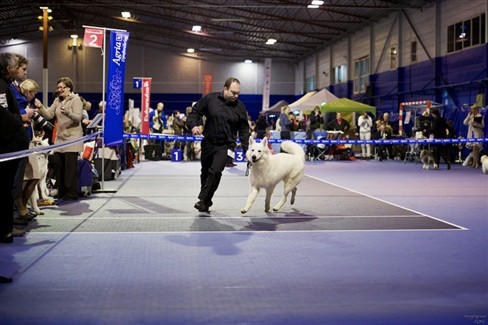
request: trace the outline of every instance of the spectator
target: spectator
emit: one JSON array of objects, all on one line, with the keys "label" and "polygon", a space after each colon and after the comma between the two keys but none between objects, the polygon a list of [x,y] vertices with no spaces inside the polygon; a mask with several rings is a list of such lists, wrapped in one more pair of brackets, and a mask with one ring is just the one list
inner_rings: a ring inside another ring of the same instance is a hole
[{"label": "spectator", "polygon": [[86,128],[91,122],[89,115],[89,111],[91,110],[92,104],[81,96],[80,97],[80,98],[83,104],[82,121],[82,126],[84,134],[86,134],[88,133]]},{"label": "spectator", "polygon": [[289,106],[282,107],[282,111],[279,118],[280,134],[280,138],[283,139],[289,139],[291,138],[290,129],[292,123],[289,118],[290,108]]},{"label": "spectator", "polygon": [[[386,127],[386,123],[380,123],[378,127],[378,129],[374,137],[375,139],[384,140],[390,139],[392,134],[390,132]],[[387,145],[383,144],[381,144],[377,146],[378,153],[378,159],[381,161],[389,158],[389,153],[387,149]]]},{"label": "spectator", "polygon": [[415,137],[418,138],[428,138],[430,137],[430,133],[432,128],[430,114],[430,110],[426,109],[418,118],[417,124],[416,129],[417,127],[417,132],[421,132],[421,137],[420,134]]},{"label": "spectator", "polygon": [[[16,220],[17,222],[30,221],[37,215],[29,211],[27,207],[28,202],[40,179],[40,175],[37,154],[30,154],[26,161],[25,168],[22,172],[22,179],[20,185],[20,191],[16,198],[16,202],[18,218]],[[19,109],[26,111],[28,109],[35,111],[29,108],[32,101],[34,106],[39,106],[41,102],[37,99],[35,97],[39,89],[38,83],[31,79],[25,79],[19,86],[21,95],[24,96],[24,100],[19,101]],[[32,122],[27,124],[26,129],[34,130],[34,126]],[[41,122],[44,128],[50,122],[45,121]],[[27,102],[27,106],[21,108],[21,105],[26,105]],[[35,119],[39,122],[39,117]],[[29,140],[33,140],[32,136]]]},{"label": "spectator", "polygon": [[[27,76],[28,61],[23,55],[16,54],[18,61],[18,65],[17,76],[10,85],[12,91],[15,95],[17,101],[23,124],[26,130],[29,141],[32,140],[32,133],[31,120],[36,111],[30,107],[27,99],[22,92],[19,85],[25,80]],[[30,170],[32,170],[31,165],[27,166],[29,161],[28,156],[20,159],[19,165],[15,177],[13,193],[17,209],[18,215],[14,220],[14,224],[19,225],[27,225],[35,216],[35,214],[30,214],[26,206],[22,203],[24,176],[25,176],[26,166]],[[31,162],[35,163],[32,158]]]},{"label": "spectator", "polygon": [[[433,117],[431,133],[435,139],[443,139],[447,138],[448,134],[447,135],[448,126],[445,120],[440,116],[440,111],[436,108],[434,108],[430,111]],[[440,161],[440,157],[442,157],[447,165],[447,170],[451,169],[451,166],[449,157],[448,148],[446,144],[436,144],[432,145],[433,149],[434,159],[434,169],[439,168]]]},{"label": "spectator", "polygon": [[[360,140],[371,140],[371,130],[373,123],[372,119],[368,114],[367,112],[363,112],[363,114],[358,118],[359,134]],[[371,145],[362,143],[361,146],[361,150],[362,158],[370,159],[371,155]]]},{"label": "spectator", "polygon": [[295,132],[299,130],[299,127],[297,119],[294,113],[292,112],[290,112],[289,115],[289,119],[290,123],[289,127],[290,131]]},{"label": "spectator", "polygon": [[150,126],[151,132],[156,133],[162,133],[164,129],[168,128],[167,127],[167,119],[165,114],[163,110],[164,110],[164,105],[161,101],[157,105],[156,109],[151,111],[149,116]]},{"label": "spectator", "polygon": [[350,127],[350,126],[349,122],[343,119],[341,113],[337,112],[339,113],[336,113],[336,119],[333,120],[328,123],[327,128],[328,130],[337,131],[341,131],[346,135],[348,134]]},{"label": "spectator", "polygon": [[265,137],[268,129],[269,125],[264,114],[259,114],[259,116],[256,122],[256,130],[257,138],[259,138],[261,139]]},{"label": "spectator", "polygon": [[[484,138],[484,130],[485,125],[483,116],[479,113],[479,108],[476,104],[471,107],[470,112],[463,122],[464,125],[468,126],[467,139],[477,138]],[[479,153],[483,146],[482,142],[470,142],[472,143],[467,143],[466,147],[472,150],[463,163],[463,166],[470,166],[475,168],[479,167],[480,163],[480,157]]]},{"label": "spectator", "polygon": [[[67,77],[62,77],[57,82],[57,88],[59,95],[48,110],[41,103],[38,110],[42,116],[48,119],[56,118],[57,119],[55,144],[61,144],[81,138],[83,134],[81,123],[82,119],[83,104],[79,96],[73,92],[74,88],[72,80]],[[80,141],[65,147],[57,149],[54,154],[55,172],[56,183],[58,188],[58,197],[67,200],[78,200],[78,155],[83,149],[83,142]]]},{"label": "spectator", "polygon": [[[5,99],[0,102],[0,154],[19,151],[27,149],[29,145],[29,140],[22,121],[16,98],[10,87],[10,85],[17,75],[18,65],[18,59],[15,54],[9,53],[0,53],[0,98]],[[20,159],[13,159],[0,162],[0,177],[2,181],[0,183],[1,194],[0,213],[0,243],[13,243],[13,236],[22,236],[26,231],[15,229],[13,225],[14,196],[12,192],[14,185],[15,175],[19,165]]]},{"label": "spectator", "polygon": [[[174,113],[173,111],[173,121],[172,126],[173,124],[174,135],[181,136],[183,136],[185,131],[185,123],[182,119],[179,111],[175,111]],[[174,149],[175,148],[184,150],[184,147],[185,143],[180,141],[175,141]]]},{"label": "spectator", "polygon": [[383,115],[383,120],[381,121],[385,124],[385,128],[388,133],[392,135],[393,135],[393,127],[389,119],[389,113],[385,112]]},{"label": "spectator", "polygon": [[310,121],[310,125],[307,134],[307,138],[311,139],[313,136],[314,131],[321,129],[321,124],[322,118],[319,106],[315,106],[312,113],[309,116]]}]

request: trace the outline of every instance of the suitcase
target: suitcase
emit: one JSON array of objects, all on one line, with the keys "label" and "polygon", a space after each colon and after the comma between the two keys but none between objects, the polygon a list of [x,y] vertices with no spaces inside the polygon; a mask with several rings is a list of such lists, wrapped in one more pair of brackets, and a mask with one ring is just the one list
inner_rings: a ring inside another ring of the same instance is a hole
[{"label": "suitcase", "polygon": [[79,194],[83,196],[87,196],[91,195],[92,191],[93,181],[93,176],[92,167],[90,161],[83,159],[78,159],[78,190]]}]

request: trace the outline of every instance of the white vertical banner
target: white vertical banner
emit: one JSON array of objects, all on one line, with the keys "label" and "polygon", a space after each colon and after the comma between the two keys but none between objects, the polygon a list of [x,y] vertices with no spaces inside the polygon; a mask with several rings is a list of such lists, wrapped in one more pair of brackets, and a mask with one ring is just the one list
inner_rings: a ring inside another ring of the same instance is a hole
[{"label": "white vertical banner", "polygon": [[263,98],[262,103],[263,101],[262,107],[262,111],[266,111],[269,107],[270,95],[271,75],[271,65],[272,61],[271,58],[266,58],[264,64],[264,81]]}]

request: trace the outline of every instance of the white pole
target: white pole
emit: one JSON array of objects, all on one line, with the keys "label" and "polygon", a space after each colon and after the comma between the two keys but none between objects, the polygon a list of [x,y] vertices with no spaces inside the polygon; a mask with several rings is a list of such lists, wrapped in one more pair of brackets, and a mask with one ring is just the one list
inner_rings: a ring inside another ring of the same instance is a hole
[{"label": "white pole", "polygon": [[99,29],[103,30],[104,34],[102,50],[102,58],[103,62],[102,71],[102,101],[104,104],[104,108],[103,106],[104,111],[102,115],[102,144],[101,177],[101,190],[104,190],[104,179],[105,165],[104,160],[105,160],[104,156],[105,150],[104,136],[105,130],[105,116],[106,104],[105,95],[106,87],[105,83],[106,75],[105,71],[106,69],[106,62],[105,58],[106,48],[106,39],[107,35],[106,34],[107,30],[114,31],[119,31],[126,32],[126,30],[115,29],[102,27],[83,25],[82,28],[90,28]]},{"label": "white pole", "polygon": [[106,62],[105,58],[106,48],[106,29],[103,29],[104,31],[103,45],[102,52],[103,63],[102,74],[103,74],[102,79],[102,100],[103,106],[102,104],[103,109],[102,120],[102,149],[101,172],[101,189],[104,190],[104,176],[105,166],[104,162],[105,146],[104,140],[105,130],[105,112],[106,108],[105,95],[105,76]]}]

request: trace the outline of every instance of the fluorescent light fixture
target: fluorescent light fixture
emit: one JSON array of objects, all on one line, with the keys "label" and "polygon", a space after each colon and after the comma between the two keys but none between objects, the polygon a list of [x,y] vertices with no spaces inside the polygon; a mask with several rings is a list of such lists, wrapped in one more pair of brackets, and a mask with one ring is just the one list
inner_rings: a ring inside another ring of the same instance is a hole
[{"label": "fluorescent light fixture", "polygon": [[6,44],[11,45],[21,44],[26,42],[26,40],[20,39],[12,38],[8,40],[7,39]]},{"label": "fluorescent light fixture", "polygon": [[123,11],[125,12],[121,12],[121,16],[126,19],[131,18],[131,13],[127,11]]},{"label": "fluorescent light fixture", "polygon": [[319,5],[308,5],[307,8],[314,9],[320,8],[319,7]]},{"label": "fluorescent light fixture", "polygon": [[266,44],[268,45],[272,45],[276,43],[278,41],[275,39],[271,38],[267,40]]},{"label": "fluorescent light fixture", "polygon": [[192,48],[188,48],[187,51],[187,53],[194,53],[195,51],[196,50]]},{"label": "fluorescent light fixture", "polygon": [[194,25],[192,28],[192,31],[198,33],[202,32],[202,26],[198,25]]},{"label": "fluorescent light fixture", "polygon": [[246,59],[244,62],[247,64],[251,64],[253,61],[249,59]]},{"label": "fluorescent light fixture", "polygon": [[238,22],[243,21],[246,19],[240,18],[212,18],[211,21],[216,22]]},{"label": "fluorescent light fixture", "polygon": [[319,6],[324,4],[324,1],[320,0],[313,0],[311,3],[311,5],[317,5]]}]

